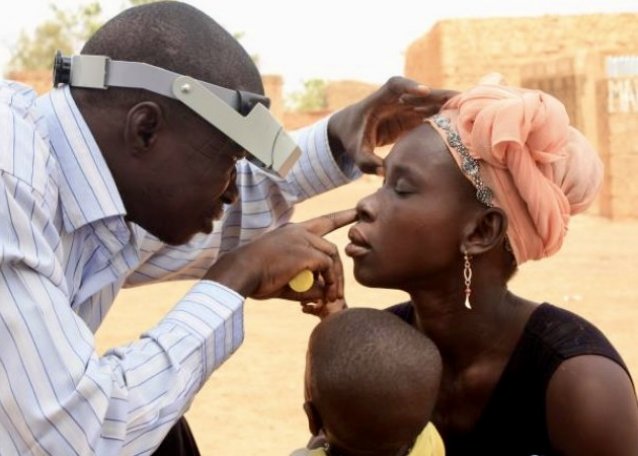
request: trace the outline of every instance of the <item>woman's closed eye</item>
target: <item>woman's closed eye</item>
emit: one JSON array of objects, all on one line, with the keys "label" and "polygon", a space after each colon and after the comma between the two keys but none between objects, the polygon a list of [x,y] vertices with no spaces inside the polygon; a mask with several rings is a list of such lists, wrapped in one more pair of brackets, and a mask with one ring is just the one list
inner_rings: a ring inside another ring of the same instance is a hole
[{"label": "woman's closed eye", "polygon": [[415,193],[418,189],[419,180],[415,180],[410,169],[402,164],[391,168],[383,180],[383,187],[388,190],[390,190],[399,197],[403,197]]},{"label": "woman's closed eye", "polygon": [[406,196],[414,192],[415,190],[414,186],[409,183],[406,179],[400,178],[395,181],[396,182],[391,183],[391,187],[395,194],[402,196]]},{"label": "woman's closed eye", "polygon": [[402,179],[395,180],[383,180],[383,187],[391,190],[396,194],[400,196],[404,196],[412,193],[414,189],[406,182]]}]

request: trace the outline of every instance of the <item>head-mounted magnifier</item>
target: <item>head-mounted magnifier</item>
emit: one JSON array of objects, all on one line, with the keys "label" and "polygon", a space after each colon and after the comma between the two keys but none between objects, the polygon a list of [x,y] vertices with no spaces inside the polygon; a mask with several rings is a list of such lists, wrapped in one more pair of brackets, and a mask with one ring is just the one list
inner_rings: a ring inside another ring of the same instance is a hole
[{"label": "head-mounted magnifier", "polygon": [[53,83],[56,88],[60,83],[82,88],[103,89],[115,87],[144,89],[180,101],[247,151],[249,160],[261,168],[285,176],[300,156],[300,150],[295,142],[272,115],[267,108],[270,102],[267,97],[249,92],[229,89],[205,82],[158,67],[144,63],[112,60],[108,56],[82,55],[63,57],[58,50],[55,56],[53,71]]}]

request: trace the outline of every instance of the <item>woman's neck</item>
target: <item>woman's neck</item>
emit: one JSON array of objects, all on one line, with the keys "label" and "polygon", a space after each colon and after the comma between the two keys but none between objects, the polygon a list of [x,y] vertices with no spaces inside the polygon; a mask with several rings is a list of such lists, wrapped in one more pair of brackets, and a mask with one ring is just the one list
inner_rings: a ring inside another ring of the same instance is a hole
[{"label": "woman's neck", "polygon": [[508,291],[505,286],[495,286],[474,289],[470,297],[471,309],[464,307],[464,296],[460,297],[458,290],[451,293],[443,293],[432,290],[419,290],[410,292],[415,311],[415,325],[431,338],[440,350],[445,364],[453,370],[462,370],[484,357],[509,357],[522,332],[527,321],[536,305],[530,302],[517,297]]}]

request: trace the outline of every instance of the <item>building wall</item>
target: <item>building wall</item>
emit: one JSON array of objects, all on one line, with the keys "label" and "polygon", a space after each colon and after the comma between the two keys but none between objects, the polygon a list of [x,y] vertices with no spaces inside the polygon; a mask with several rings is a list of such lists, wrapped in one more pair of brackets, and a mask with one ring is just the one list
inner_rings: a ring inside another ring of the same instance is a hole
[{"label": "building wall", "polygon": [[271,99],[270,110],[280,122],[283,122],[284,114],[283,91],[283,78],[279,75],[262,75],[262,81],[264,85],[265,94]]},{"label": "building wall", "polygon": [[601,214],[614,219],[638,218],[638,76],[633,77],[617,78],[600,81],[598,85],[599,101],[601,108],[599,112],[599,147],[605,166],[605,183],[601,196]]},{"label": "building wall", "polygon": [[581,50],[633,54],[638,53],[638,13],[567,16],[548,16],[517,18],[458,19],[440,21],[427,33],[410,45],[406,54],[405,75],[431,85],[462,90],[476,83],[482,75],[496,71],[502,73],[510,84],[517,85],[521,83],[520,66],[534,62],[540,62],[570,55]]},{"label": "building wall", "polygon": [[444,32],[442,30],[446,26],[441,22],[437,22],[434,27],[421,38],[411,44],[407,49],[404,70],[405,75],[435,87],[445,87],[445,81],[444,74],[445,56],[441,50]]}]

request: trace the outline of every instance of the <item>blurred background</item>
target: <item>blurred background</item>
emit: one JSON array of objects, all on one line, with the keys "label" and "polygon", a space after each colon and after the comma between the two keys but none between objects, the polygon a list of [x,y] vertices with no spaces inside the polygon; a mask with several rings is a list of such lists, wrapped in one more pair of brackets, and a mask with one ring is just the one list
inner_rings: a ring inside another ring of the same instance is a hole
[{"label": "blurred background", "polygon": [[[510,84],[543,89],[564,101],[573,123],[596,145],[606,168],[605,183],[598,199],[588,212],[572,219],[564,248],[551,259],[523,265],[511,284],[512,291],[538,301],[548,301],[579,313],[602,329],[621,352],[634,376],[638,376],[638,242],[638,26],[638,0],[592,1],[494,1],[470,2],[451,0],[437,3],[400,0],[378,5],[328,0],[317,2],[269,1],[188,1],[210,15],[237,37],[259,66],[274,112],[290,130],[302,127],[374,91],[391,75],[402,74],[435,87],[465,89],[488,72],[501,72]],[[245,312],[246,341],[236,354],[215,373],[194,402],[188,416],[204,455],[285,455],[305,444],[309,434],[302,409],[302,382],[307,338],[317,319],[300,313],[298,303],[248,301]],[[50,66],[56,48],[67,54],[78,52],[84,40],[96,27],[125,8],[145,1],[119,1],[22,0],[3,13],[0,30],[0,71],[5,77],[31,83],[40,93],[51,87]],[[193,284],[181,282],[124,290],[97,335],[98,350],[128,342],[155,323]],[[298,206],[296,221],[351,206],[380,185],[378,178],[369,176]],[[399,292],[367,289],[359,286],[348,272],[346,294],[350,305],[382,308],[407,298]],[[347,241],[344,228],[328,236],[342,251]],[[350,259],[343,257],[347,271],[351,270]]]}]

